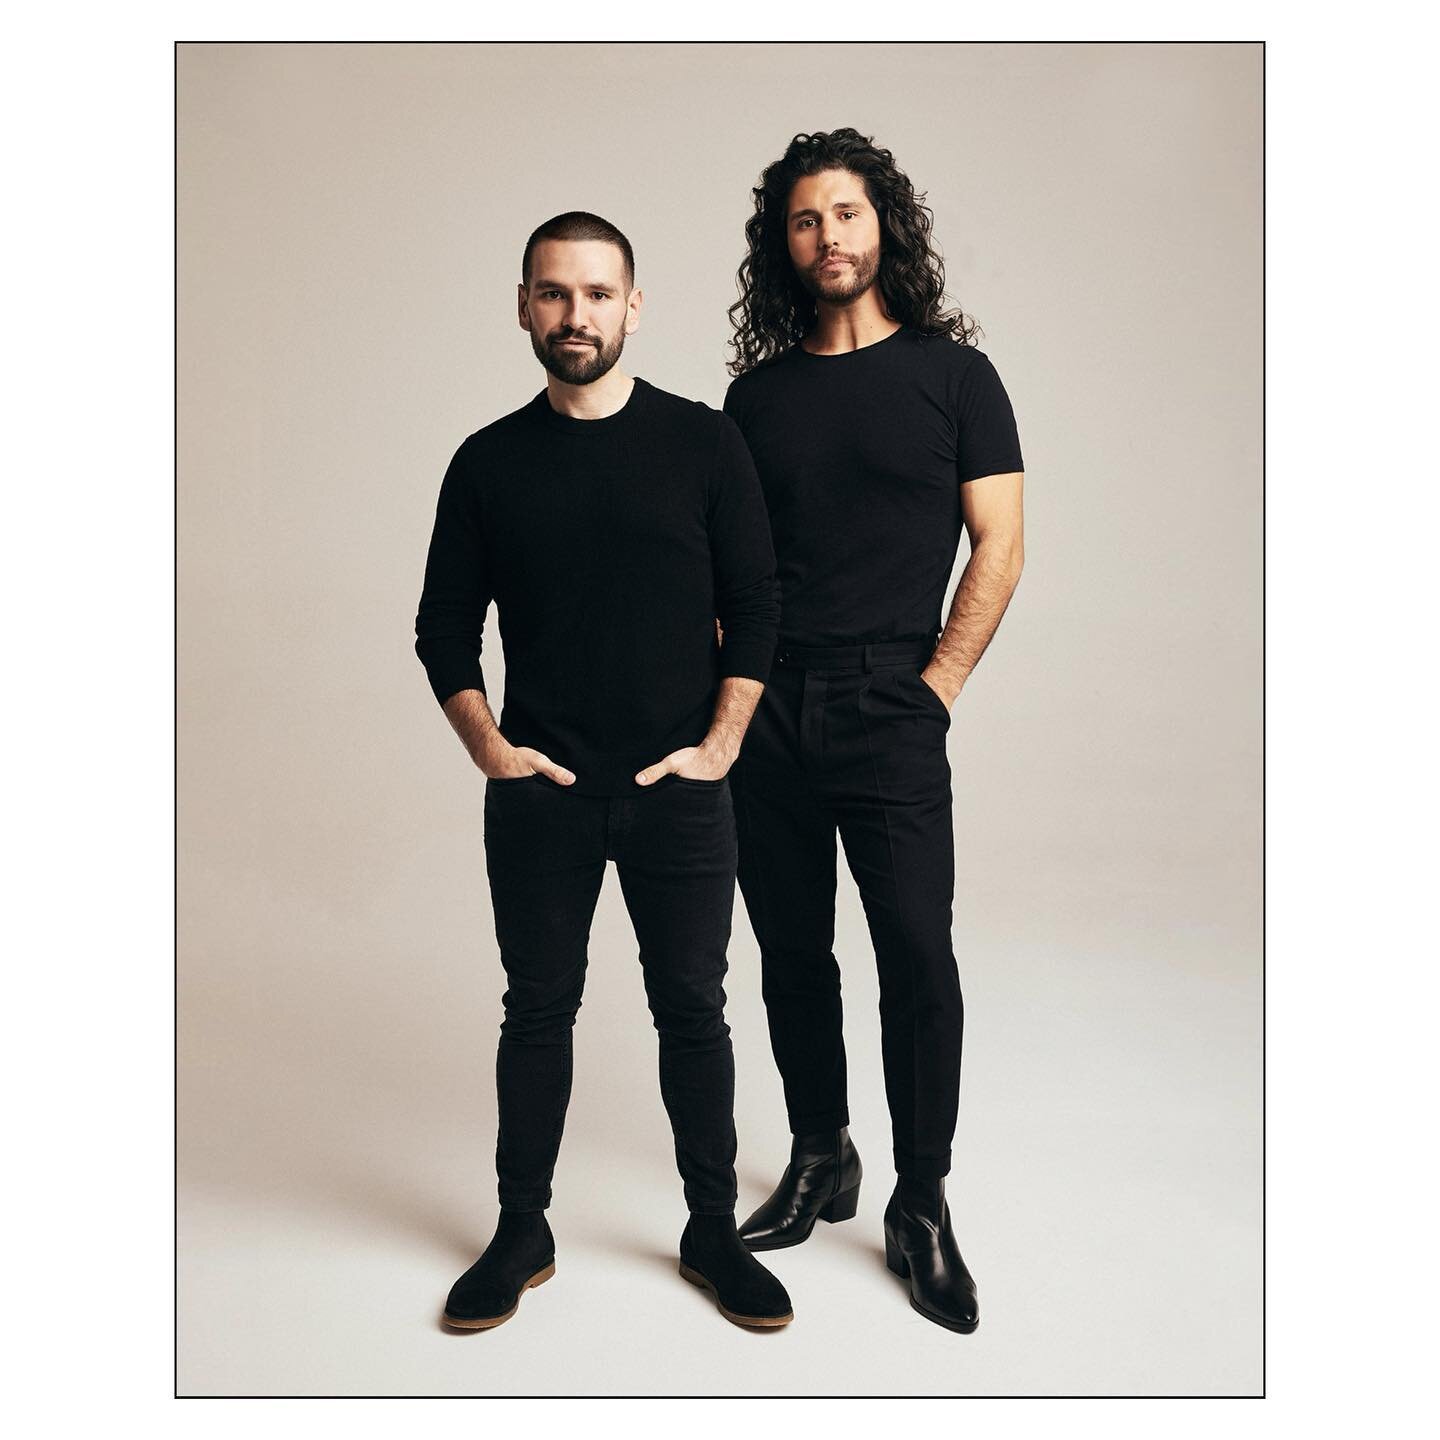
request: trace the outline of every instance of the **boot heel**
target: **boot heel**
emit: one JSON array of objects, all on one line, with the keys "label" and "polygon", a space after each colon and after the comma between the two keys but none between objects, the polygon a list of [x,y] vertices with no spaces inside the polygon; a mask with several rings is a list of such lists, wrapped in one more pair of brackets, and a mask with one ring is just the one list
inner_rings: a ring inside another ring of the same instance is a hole
[{"label": "boot heel", "polygon": [[909,1279],[909,1264],[887,1231],[885,1238],[885,1250],[887,1267],[902,1279]]},{"label": "boot heel", "polygon": [[819,1218],[829,1223],[835,1223],[854,1218],[857,1212],[860,1188],[858,1184],[848,1190],[837,1194],[819,1211]]}]

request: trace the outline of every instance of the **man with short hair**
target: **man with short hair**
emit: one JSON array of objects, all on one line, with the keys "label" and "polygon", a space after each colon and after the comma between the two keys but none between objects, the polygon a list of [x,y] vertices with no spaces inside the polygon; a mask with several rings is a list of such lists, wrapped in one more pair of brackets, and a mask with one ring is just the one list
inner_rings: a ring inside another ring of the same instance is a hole
[{"label": "man with short hair", "polygon": [[[436,698],[487,781],[484,805],[487,866],[506,989],[497,1063],[499,1223],[487,1250],[450,1290],[443,1319],[458,1328],[487,1329],[513,1316],[524,1291],[554,1274],[554,1241],[545,1216],[571,1086],[572,1030],[583,989],[589,930],[607,861],[613,859],[638,940],[648,1002],[659,1034],[659,1074],[690,1217],[680,1241],[680,1273],[711,1292],[725,1318],[743,1326],[781,1326],[793,1318],[785,1289],[742,1245],[735,1226],[734,1064],[722,990],[735,887],[736,843],[728,774],[770,668],[779,607],[763,496],[740,434],[728,417],[628,376],[616,364],[642,313],[630,243],[611,223],[574,211],[540,225],[525,245],[517,316],[549,378],[530,403],[470,436],[457,450],[442,483],[416,626],[416,648]],[[505,706],[497,724],[479,663],[486,608],[495,599],[506,662]]]},{"label": "man with short hair", "polygon": [[[930,215],[889,152],[850,128],[796,137],[756,187],[736,306],[734,379],[725,402],[752,450],[770,513],[783,603],[775,666],[734,774],[742,891],[761,950],[764,1001],[793,1137],[790,1163],[774,1193],[740,1228],[755,1251],[805,1241],[818,1220],[840,1221],[856,1214],[862,1167],[850,1134],[838,967],[834,950],[837,829],[866,912],[879,971],[883,1066],[898,1180],[883,1219],[887,1262],[907,1282],[912,1305],[930,1320],[963,1334],[979,1325],[975,1286],[954,1239],[944,1191],[958,1106],[964,1006],[950,937],[955,854],[946,737],[952,705],[999,623],[1022,570],[1022,461],[1011,405],[992,364],[972,345],[974,324],[944,307],[944,268],[930,241]],[[963,527],[972,550],[937,644],[941,608]]]}]

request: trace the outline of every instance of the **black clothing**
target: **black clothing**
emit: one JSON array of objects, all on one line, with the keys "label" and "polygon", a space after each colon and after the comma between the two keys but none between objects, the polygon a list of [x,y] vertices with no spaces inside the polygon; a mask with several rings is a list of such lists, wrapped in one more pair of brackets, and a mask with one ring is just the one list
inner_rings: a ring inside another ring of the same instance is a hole
[{"label": "black clothing", "polygon": [[729,781],[698,781],[670,775],[627,797],[582,796],[540,775],[487,782],[484,806],[486,852],[497,938],[508,982],[497,1064],[499,1199],[506,1210],[546,1209],[571,1086],[572,1030],[583,992],[589,932],[607,860],[613,858],[637,937],[647,996],[659,1038],[659,1075],[690,1211],[730,1216],[736,1200],[733,1057],[723,987],[735,887],[736,841]]},{"label": "black clothing", "polygon": [[978,350],[903,327],[883,341],[841,355],[813,356],[798,346],[732,382],[723,405],[745,436],[761,480],[770,516],[782,598],[781,641],[816,646],[934,636],[941,628],[940,612],[962,531],[959,486],[968,479],[1023,470],[1015,419],[1005,390],[989,359]]},{"label": "black clothing", "polygon": [[741,1237],[749,1250],[760,1251],[790,1247],[808,1239],[818,1219],[834,1224],[855,1217],[864,1168],[846,1128],[837,1130],[793,1137],[790,1160],[777,1187],[767,1199],[739,1228]]},{"label": "black clothing", "polygon": [[740,840],[739,880],[762,958],[762,985],[772,1043],[794,1135],[837,1130],[849,1124],[839,969],[834,956],[837,828],[863,902],[879,970],[883,1063],[897,1171],[934,1179],[947,1174],[958,1103],[964,1008],[951,940],[954,857],[946,706],[919,675],[933,647],[934,638],[921,645],[876,645],[822,659],[822,668],[807,668],[808,653],[783,645],[731,776]]},{"label": "black clothing", "polygon": [[[778,607],[767,518],[752,462],[733,422],[704,405],[679,398],[637,379],[626,406],[603,420],[578,420],[555,413],[543,391],[528,405],[470,436],[457,450],[442,484],[416,624],[416,649],[439,703],[463,689],[485,689],[480,660],[486,608],[495,599],[507,670],[501,732],[511,744],[534,747],[573,772],[578,795],[635,794],[634,774],[677,748],[700,743],[711,723],[719,680],[733,675],[765,680],[771,662]],[[723,647],[716,647],[715,618],[725,630]]]},{"label": "black clothing", "polygon": [[995,369],[982,352],[903,327],[881,342],[842,355],[814,356],[799,347],[735,380],[724,401],[751,448],[771,518],[783,602],[777,662],[732,774],[740,836],[740,883],[762,954],[763,985],[772,1041],[794,1134],[834,1130],[848,1123],[839,969],[833,955],[837,829],[863,901],[880,971],[883,1060],[897,1171],[918,1180],[947,1174],[959,1093],[964,1008],[951,941],[954,859],[946,706],[918,674],[932,653],[962,529],[961,485],[978,477],[1024,469],[1013,412]]}]

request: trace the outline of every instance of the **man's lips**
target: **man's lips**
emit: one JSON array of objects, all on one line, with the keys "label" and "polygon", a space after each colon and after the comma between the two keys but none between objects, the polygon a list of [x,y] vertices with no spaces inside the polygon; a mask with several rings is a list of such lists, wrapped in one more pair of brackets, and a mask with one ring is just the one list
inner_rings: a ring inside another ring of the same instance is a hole
[{"label": "man's lips", "polygon": [[596,344],[594,341],[571,338],[551,343],[561,346],[581,348],[594,348]]},{"label": "man's lips", "polygon": [[824,270],[834,268],[838,268],[843,265],[847,265],[851,263],[848,259],[841,257],[830,257],[820,263],[819,269]]}]

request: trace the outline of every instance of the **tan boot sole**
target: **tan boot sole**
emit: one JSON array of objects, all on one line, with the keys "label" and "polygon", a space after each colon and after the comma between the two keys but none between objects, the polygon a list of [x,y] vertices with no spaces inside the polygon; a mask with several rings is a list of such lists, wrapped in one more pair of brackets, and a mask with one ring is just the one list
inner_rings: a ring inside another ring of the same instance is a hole
[{"label": "tan boot sole", "polygon": [[510,1310],[499,1316],[476,1319],[452,1317],[447,1311],[442,1317],[444,1323],[452,1327],[473,1330],[480,1330],[493,1328],[507,1321],[514,1316],[519,1307],[520,1299],[526,1290],[537,1287],[556,1274],[554,1261],[531,1277],[523,1286],[514,1306]]},{"label": "tan boot sole", "polygon": [[725,1318],[738,1326],[762,1328],[779,1328],[793,1321],[793,1311],[781,1316],[746,1316],[730,1311],[721,1302],[714,1286],[699,1272],[681,1262],[679,1266],[679,1274],[689,1282],[709,1292],[715,1300],[718,1309]]}]

